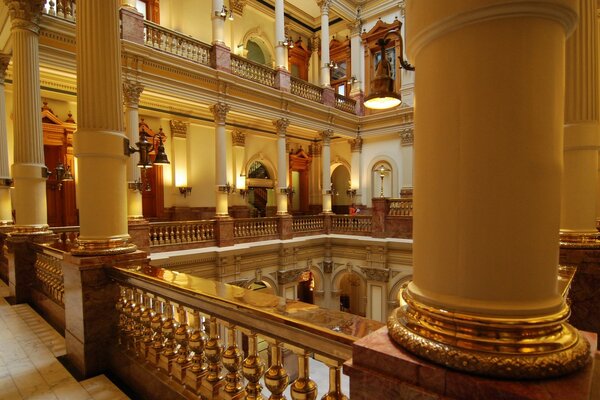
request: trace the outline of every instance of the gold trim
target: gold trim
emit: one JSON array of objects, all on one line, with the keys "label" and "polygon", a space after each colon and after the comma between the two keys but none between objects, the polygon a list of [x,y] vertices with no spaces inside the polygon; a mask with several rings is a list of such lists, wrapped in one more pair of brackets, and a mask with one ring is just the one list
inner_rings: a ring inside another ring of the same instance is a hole
[{"label": "gold trim", "polygon": [[581,336],[577,330],[566,322],[571,312],[566,304],[557,314],[526,319],[491,317],[457,313],[428,306],[417,302],[405,286],[401,291],[401,306],[394,311],[388,320],[388,328],[391,338],[412,353],[449,368],[486,376],[515,379],[535,379],[561,376],[575,371],[585,366],[590,359],[590,344]]},{"label": "gold trim", "polygon": [[600,243],[599,238],[600,234],[597,232],[566,232],[560,231],[560,246],[564,248],[600,248]]},{"label": "gold trim", "polygon": [[49,230],[49,226],[46,224],[41,225],[13,225],[13,230],[9,233],[13,236],[28,235],[33,235],[52,234],[52,231]]},{"label": "gold trim", "polygon": [[122,239],[97,240],[87,240],[77,239],[76,247],[72,248],[70,252],[75,256],[91,256],[112,255],[129,253],[137,251],[137,246],[132,243],[128,243],[127,239]]}]

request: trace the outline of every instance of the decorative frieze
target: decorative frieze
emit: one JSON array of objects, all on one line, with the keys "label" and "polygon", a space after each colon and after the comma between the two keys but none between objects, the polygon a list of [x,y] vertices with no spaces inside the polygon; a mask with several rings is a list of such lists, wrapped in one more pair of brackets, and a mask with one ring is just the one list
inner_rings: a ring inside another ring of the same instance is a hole
[{"label": "decorative frieze", "polygon": [[388,282],[389,280],[390,270],[388,269],[371,268],[361,267],[362,272],[364,273],[367,278],[367,280],[383,282]]},{"label": "decorative frieze", "polygon": [[242,16],[243,16],[243,12],[247,2],[247,0],[230,0],[229,2],[230,8],[233,12]]},{"label": "decorative frieze", "polygon": [[303,273],[309,271],[306,267],[301,269],[297,269],[282,271],[277,271],[277,276],[278,284],[282,285],[290,283],[299,282],[300,278]]},{"label": "decorative frieze", "polygon": [[137,108],[139,104],[139,100],[142,93],[144,89],[144,86],[137,82],[129,80],[123,80],[123,88],[124,102],[127,107]]},{"label": "decorative frieze", "polygon": [[413,144],[414,133],[414,129],[415,128],[411,127],[409,128],[405,128],[400,131],[401,143],[402,146],[412,146]]},{"label": "decorative frieze", "polygon": [[236,129],[232,131],[232,145],[235,146],[245,147],[245,142],[246,134],[243,132],[239,130]]},{"label": "decorative frieze", "polygon": [[213,114],[215,122],[219,124],[225,124],[227,114],[230,110],[230,106],[227,104],[222,102],[218,102],[210,107],[210,110]]},{"label": "decorative frieze", "polygon": [[285,136],[286,134],[287,129],[289,125],[289,120],[286,118],[281,118],[272,122],[276,128],[276,131],[279,136]]},{"label": "decorative frieze", "polygon": [[170,123],[171,134],[172,132],[173,137],[184,138],[186,138],[187,134],[187,129],[188,125],[186,122],[178,120],[170,120],[169,125]]},{"label": "decorative frieze", "polygon": [[362,150],[362,148],[363,140],[361,136],[357,135],[357,136],[355,139],[351,139],[347,141],[350,143],[351,148],[351,152],[361,152]]},{"label": "decorative frieze", "polygon": [[44,5],[46,1],[44,0],[4,0],[4,1],[8,8],[12,24],[12,29],[24,29],[29,30],[36,34],[39,34],[39,24]]}]

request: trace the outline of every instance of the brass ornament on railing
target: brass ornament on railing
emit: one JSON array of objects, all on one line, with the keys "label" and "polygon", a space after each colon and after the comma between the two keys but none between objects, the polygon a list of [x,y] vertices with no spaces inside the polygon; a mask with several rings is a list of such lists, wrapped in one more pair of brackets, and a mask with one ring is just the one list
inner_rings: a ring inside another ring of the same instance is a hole
[{"label": "brass ornament on railing", "polygon": [[152,295],[146,294],[146,298],[148,299],[147,306],[142,312],[140,316],[140,323],[142,326],[142,334],[140,342],[138,343],[139,351],[139,356],[144,360],[146,360],[148,356],[148,350],[152,345],[153,335],[153,331],[151,325],[152,320],[156,314],[156,312],[153,308],[156,304]]},{"label": "brass ornament on railing", "polygon": [[130,349],[132,347],[137,356],[138,354],[139,348],[138,344],[142,337],[143,333],[143,326],[141,320],[141,315],[145,308],[143,293],[135,289],[134,290],[134,298],[136,295],[135,304],[131,312],[132,325],[133,329],[131,333],[129,345]]},{"label": "brass ornament on railing", "polygon": [[317,386],[315,382],[310,379],[309,366],[309,357],[307,352],[303,350],[303,353],[298,355],[298,366],[299,376],[292,384],[290,389],[292,400],[315,400],[317,396]]},{"label": "brass ornament on railing", "polygon": [[208,368],[205,357],[204,351],[206,344],[208,341],[208,336],[204,331],[202,322],[198,311],[193,311],[194,321],[194,329],[189,338],[189,345],[191,361],[191,365],[185,375],[185,386],[192,391],[197,394],[199,393],[200,384],[202,380],[208,372],[207,369]]},{"label": "brass ornament on railing", "polygon": [[171,375],[172,362],[177,357],[176,348],[177,344],[175,340],[175,332],[178,327],[177,321],[174,318],[174,305],[167,301],[166,304],[166,310],[161,331],[164,339],[163,344],[163,349],[159,357],[158,367],[164,371],[169,375]]},{"label": "brass ornament on railing", "polygon": [[125,314],[123,310],[127,304],[127,295],[125,286],[119,286],[120,294],[116,304],[115,303],[115,308],[118,313],[118,344],[121,345],[123,344],[122,336],[122,332],[126,324],[127,320]]},{"label": "brass ornament on railing", "polygon": [[242,397],[244,393],[242,376],[240,372],[244,356],[242,351],[237,344],[235,325],[230,324],[227,328],[227,338],[228,346],[225,350],[222,356],[222,363],[228,372],[225,377],[225,383],[224,391],[229,395],[228,399],[237,399]]},{"label": "brass ornament on railing", "polygon": [[147,355],[147,359],[153,366],[158,366],[161,354],[164,347],[164,337],[162,334],[163,316],[164,308],[164,304],[163,300],[156,298],[155,303],[155,313],[151,320],[150,325],[153,333],[152,336],[152,342],[148,350]]},{"label": "brass ornament on railing", "polygon": [[122,312],[125,316],[125,320],[124,325],[122,329],[123,336],[123,340],[128,350],[131,346],[132,336],[135,326],[135,322],[132,317],[132,313],[136,305],[134,297],[133,289],[128,288],[126,291],[127,303],[123,307]]},{"label": "brass ornament on railing", "polygon": [[214,397],[218,392],[224,382],[221,373],[221,357],[224,351],[224,347],[220,339],[216,317],[210,317],[209,328],[209,339],[206,344],[204,351],[206,357],[208,361],[208,372],[201,385],[201,392],[204,397]]},{"label": "brass ornament on railing", "polygon": [[184,307],[180,305],[178,311],[179,327],[175,330],[174,337],[177,344],[176,351],[177,356],[172,366],[172,374],[179,382],[183,383],[185,380],[186,371],[192,364],[190,357],[190,353],[189,342],[191,329],[188,324],[187,313]]},{"label": "brass ornament on railing", "polygon": [[334,366],[329,365],[329,392],[320,399],[323,400],[348,400],[348,397],[342,393],[341,388],[341,369],[340,365]]},{"label": "brass ornament on railing", "polygon": [[265,369],[264,363],[257,352],[257,337],[255,333],[248,334],[248,355],[244,360],[242,366],[242,374],[248,381],[246,388],[246,400],[259,400],[263,399],[261,393],[263,388],[260,382],[260,380],[264,373]]},{"label": "brass ornament on railing", "polygon": [[269,398],[269,400],[282,400],[286,398],[283,394],[289,382],[289,376],[282,363],[282,343],[277,342],[270,345],[271,355],[271,365],[264,375],[264,381],[265,385],[272,394]]}]

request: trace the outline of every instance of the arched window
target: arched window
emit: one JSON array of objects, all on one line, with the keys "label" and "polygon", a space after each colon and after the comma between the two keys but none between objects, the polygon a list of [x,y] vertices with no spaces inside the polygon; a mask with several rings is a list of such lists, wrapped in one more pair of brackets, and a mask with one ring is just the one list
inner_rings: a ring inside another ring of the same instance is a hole
[{"label": "arched window", "polygon": [[270,179],[270,177],[267,169],[262,163],[258,161],[254,161],[250,166],[249,168],[247,177],[249,178],[260,179]]},{"label": "arched window", "polygon": [[246,44],[246,49],[247,51],[246,58],[251,61],[268,66],[272,66],[272,60],[265,43],[260,37],[251,37]]}]

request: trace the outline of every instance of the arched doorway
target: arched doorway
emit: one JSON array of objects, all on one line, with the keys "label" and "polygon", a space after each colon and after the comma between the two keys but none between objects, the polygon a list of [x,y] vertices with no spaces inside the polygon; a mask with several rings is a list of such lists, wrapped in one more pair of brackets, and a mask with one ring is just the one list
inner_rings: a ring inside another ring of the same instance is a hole
[{"label": "arched doorway", "polygon": [[346,312],[362,316],[366,316],[366,305],[364,300],[366,297],[366,288],[363,280],[359,275],[354,272],[348,272],[343,275],[339,281],[340,303],[340,310]]},{"label": "arched doorway", "polygon": [[298,285],[297,294],[298,300],[305,303],[314,304],[314,296],[315,280],[312,271],[305,271],[301,276]]},{"label": "arched doorway", "polygon": [[337,214],[348,214],[351,203],[351,199],[348,195],[347,191],[350,187],[350,170],[343,164],[337,164],[333,170],[331,175],[332,189],[332,211]]},{"label": "arched doorway", "polygon": [[273,180],[266,166],[258,160],[251,163],[248,169],[246,184],[248,188],[248,202],[253,208],[250,214],[254,217],[263,217],[267,216],[267,208],[273,195]]},{"label": "arched doorway", "polygon": [[289,154],[289,181],[293,190],[290,196],[288,208],[291,213],[298,214],[307,214],[309,209],[309,169],[313,158],[300,147],[297,151]]}]

